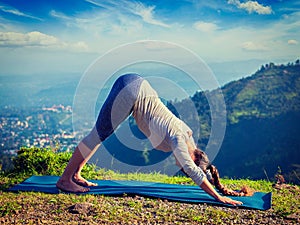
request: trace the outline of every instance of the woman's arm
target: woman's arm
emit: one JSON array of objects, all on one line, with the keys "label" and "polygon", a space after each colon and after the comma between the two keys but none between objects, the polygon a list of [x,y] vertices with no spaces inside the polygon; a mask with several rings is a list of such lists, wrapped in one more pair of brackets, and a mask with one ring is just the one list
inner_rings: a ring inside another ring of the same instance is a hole
[{"label": "woman's arm", "polygon": [[214,188],[210,183],[206,177],[205,173],[195,164],[191,157],[188,147],[191,147],[186,142],[183,136],[177,135],[173,140],[174,145],[173,146],[174,148],[173,153],[177,161],[177,165],[181,167],[188,176],[199,186],[206,192],[217,200],[217,201],[234,205],[238,205],[242,204],[242,202],[236,201],[224,196],[221,196]]},{"label": "woman's arm", "polygon": [[242,202],[234,200],[225,196],[221,196],[214,188],[211,184],[206,177],[205,177],[202,182],[200,186],[204,191],[213,197],[218,201],[224,203],[235,205],[241,205],[242,203]]}]

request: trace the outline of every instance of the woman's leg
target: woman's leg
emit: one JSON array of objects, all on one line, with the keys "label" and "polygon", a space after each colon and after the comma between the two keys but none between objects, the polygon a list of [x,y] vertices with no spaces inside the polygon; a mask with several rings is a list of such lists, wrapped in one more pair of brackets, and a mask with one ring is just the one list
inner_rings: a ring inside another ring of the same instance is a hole
[{"label": "woman's leg", "polygon": [[104,140],[111,135],[121,122],[125,120],[130,114],[137,97],[140,85],[143,80],[142,78],[134,74],[127,75],[124,75],[117,79],[112,88],[109,95],[99,113],[96,125],[90,133],[79,143],[74,152],[63,174],[57,183],[57,187],[63,190],[71,192],[85,192],[90,189],[81,186],[94,186],[95,184],[88,181],[81,177],[81,171],[84,166],[96,151]]},{"label": "woman's leg", "polygon": [[89,135],[88,135],[79,143],[74,152],[64,172],[59,180],[56,185],[60,189],[65,191],[74,192],[85,192],[90,189],[82,186],[95,186],[96,184],[89,182],[81,177],[80,173],[83,167],[96,151],[99,147],[101,143],[97,133],[95,133],[96,129],[94,128]]},{"label": "woman's leg", "polygon": [[84,158],[82,162],[79,165],[73,177],[73,181],[77,184],[88,187],[89,186],[97,186],[97,184],[95,183],[90,182],[86,180],[86,179],[81,176],[81,172],[83,168],[85,165],[94,154],[100,146],[100,144],[99,143],[92,151],[91,149],[90,155],[89,153],[86,157],[82,157]]}]

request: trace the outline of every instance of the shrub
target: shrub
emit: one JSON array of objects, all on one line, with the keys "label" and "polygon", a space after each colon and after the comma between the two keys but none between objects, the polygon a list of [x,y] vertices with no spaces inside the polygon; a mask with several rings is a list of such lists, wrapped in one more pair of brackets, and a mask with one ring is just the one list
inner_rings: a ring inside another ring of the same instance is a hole
[{"label": "shrub", "polygon": [[19,173],[41,175],[61,175],[71,156],[71,153],[56,153],[53,149],[49,148],[39,148],[35,147],[27,148],[23,147],[17,152],[17,156],[13,158],[13,173]]}]

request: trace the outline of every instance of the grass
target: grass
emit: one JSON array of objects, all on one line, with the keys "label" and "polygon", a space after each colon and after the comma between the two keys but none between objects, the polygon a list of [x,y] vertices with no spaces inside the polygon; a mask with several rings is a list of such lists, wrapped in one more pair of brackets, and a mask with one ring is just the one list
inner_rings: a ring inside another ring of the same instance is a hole
[{"label": "grass", "polygon": [[[44,223],[53,224],[62,222],[67,223],[71,223],[94,224],[92,223],[110,224],[114,223],[131,224],[137,223],[142,220],[144,224],[150,223],[179,224],[184,222],[193,224],[224,224],[248,220],[249,221],[256,221],[265,216],[263,211],[243,210],[243,209],[235,210],[235,209],[205,205],[188,204],[164,201],[159,199],[150,199],[137,196],[123,196],[123,198],[109,197],[90,195],[61,194],[55,195],[41,193],[27,192],[16,193],[6,192],[7,187],[19,182],[27,177],[9,175],[1,173],[0,178],[1,189],[0,194],[0,224],[5,224],[14,223],[18,224],[25,223],[29,224]],[[284,221],[289,215],[299,212],[300,201],[299,198],[299,189],[295,186],[291,186],[291,188],[279,190],[272,188],[272,183],[264,180],[254,181],[246,179],[240,180],[222,179],[222,182],[229,187],[238,189],[245,185],[257,191],[269,192],[273,191],[273,202],[272,209],[267,213]],[[146,174],[142,173],[135,173],[123,174],[108,170],[101,169],[97,171],[92,168],[88,168],[83,173],[91,179],[135,180],[150,181],[178,184],[192,184],[191,179],[184,177],[170,177],[166,175],[157,173]],[[88,213],[71,214],[68,208],[77,203],[90,203],[92,206]],[[242,210],[248,212],[240,214]]]}]

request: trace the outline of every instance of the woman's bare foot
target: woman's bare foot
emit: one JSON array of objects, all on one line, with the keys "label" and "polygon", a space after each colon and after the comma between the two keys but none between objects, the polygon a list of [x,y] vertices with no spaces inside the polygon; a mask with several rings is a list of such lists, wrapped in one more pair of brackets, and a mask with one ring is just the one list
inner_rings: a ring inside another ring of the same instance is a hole
[{"label": "woman's bare foot", "polygon": [[90,182],[85,179],[80,175],[79,174],[75,174],[73,178],[73,181],[77,184],[81,186],[89,187],[94,186],[98,186],[98,184]]},{"label": "woman's bare foot", "polygon": [[76,193],[80,192],[85,193],[83,192],[88,192],[89,190],[89,188],[86,188],[79,185],[72,181],[68,180],[59,179],[57,183],[56,182],[56,187],[62,190],[63,191]]}]

